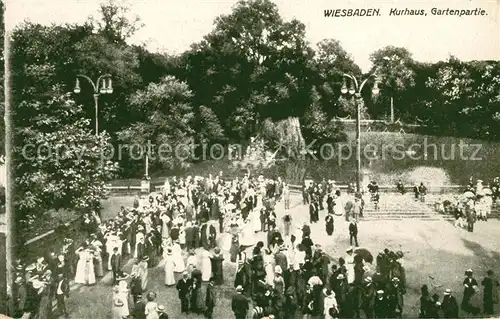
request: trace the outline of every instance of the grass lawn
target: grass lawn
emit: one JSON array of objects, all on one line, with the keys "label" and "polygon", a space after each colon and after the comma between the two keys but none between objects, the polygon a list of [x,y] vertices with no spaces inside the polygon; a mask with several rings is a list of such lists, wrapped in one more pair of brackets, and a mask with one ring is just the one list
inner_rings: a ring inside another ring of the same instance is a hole
[{"label": "grass lawn", "polygon": [[[493,220],[483,223],[477,223],[475,233],[468,233],[444,221],[426,221],[404,220],[400,221],[369,221],[359,223],[359,235],[360,245],[371,251],[374,255],[386,248],[405,251],[404,264],[406,268],[408,287],[408,291],[405,297],[404,318],[418,318],[418,301],[421,284],[427,284],[432,292],[442,297],[444,289],[451,288],[460,303],[462,298],[462,282],[465,269],[470,268],[474,269],[476,279],[480,282],[488,269],[496,270],[500,260],[500,237],[498,233],[499,221]],[[92,287],[83,287],[71,294],[68,306],[73,318],[108,318],[111,307],[111,286],[107,281]],[[338,258],[344,256],[348,243],[348,225],[341,217],[335,220],[335,231],[332,237],[326,236],[323,223],[312,225],[312,238],[315,243],[319,243],[336,262]],[[161,264],[157,267],[149,270],[149,289],[158,293],[158,302],[166,306],[170,318],[202,318],[194,315],[184,316],[180,314],[180,305],[175,289],[164,287],[164,273]],[[230,306],[230,301],[233,291],[232,287],[235,271],[235,264],[226,263],[224,269],[225,285],[218,289],[214,318],[234,318]],[[299,225],[308,218],[308,209],[300,203],[301,199],[297,196],[293,196],[291,213],[295,224]],[[283,212],[281,204],[277,205],[278,221]],[[259,233],[254,241],[264,240],[265,234]],[[481,300],[482,291],[478,295],[478,300]],[[228,252],[225,252],[228,261]]]}]

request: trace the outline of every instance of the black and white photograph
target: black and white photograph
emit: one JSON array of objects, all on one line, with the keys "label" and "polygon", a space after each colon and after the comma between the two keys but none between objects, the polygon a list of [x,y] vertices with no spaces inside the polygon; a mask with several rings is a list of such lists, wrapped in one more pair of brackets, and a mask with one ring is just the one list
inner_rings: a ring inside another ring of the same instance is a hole
[{"label": "black and white photograph", "polygon": [[496,0],[381,1],[355,0],[2,0],[2,62],[0,174],[0,310],[8,318],[37,319],[71,318],[76,319],[190,319],[499,318],[500,310],[500,2]]}]

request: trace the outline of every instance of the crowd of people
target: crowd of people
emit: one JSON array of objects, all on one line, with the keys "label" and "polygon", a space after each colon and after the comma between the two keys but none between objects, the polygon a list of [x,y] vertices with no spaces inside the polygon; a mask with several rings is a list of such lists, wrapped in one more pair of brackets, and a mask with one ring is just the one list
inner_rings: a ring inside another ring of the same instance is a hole
[{"label": "crowd of people", "polygon": [[483,181],[479,179],[476,181],[471,177],[468,184],[462,194],[446,200],[437,203],[437,210],[440,212],[453,215],[455,218],[455,227],[465,228],[469,232],[474,232],[474,224],[478,221],[487,221],[493,206],[498,198],[500,186],[500,181],[498,177],[495,178],[491,184],[491,188],[489,184],[483,184]]},{"label": "crowd of people", "polygon": [[[230,306],[236,318],[267,318],[292,319],[299,315],[305,318],[359,318],[362,313],[368,318],[402,318],[407,284],[403,261],[403,253],[386,249],[376,257],[375,264],[371,253],[359,247],[357,219],[363,216],[364,202],[362,196],[354,192],[352,184],[347,196],[342,196],[334,181],[304,182],[303,204],[309,206],[309,223],[297,223],[288,211],[290,207],[290,191],[288,185],[280,179],[246,176],[225,181],[221,173],[219,176],[176,178],[166,179],[162,192],[135,198],[132,207],[123,207],[114,219],[102,221],[96,212],[83,215],[82,228],[89,237],[77,248],[71,240],[66,238],[60,252],[39,258],[36,263],[27,265],[20,261],[16,264],[15,307],[16,317],[46,319],[56,316],[68,316],[66,301],[70,294],[69,283],[72,278],[79,285],[94,285],[109,271],[112,275],[112,300],[111,311],[113,319],[133,318],[154,319],[168,318],[167,310],[175,305],[162,305],[156,293],[150,290],[149,271],[152,267],[163,267],[165,289],[176,289],[181,313],[194,313],[212,319],[218,301],[214,294],[225,285],[224,267],[228,262],[236,264],[235,282],[229,283],[236,289]],[[311,226],[319,221],[320,211],[324,211],[325,232],[328,237],[334,233],[335,216],[343,216],[349,223],[350,246],[343,257],[334,260],[312,239]],[[445,298],[441,301],[424,286],[422,292],[420,314],[422,318],[438,318],[441,312],[446,318],[459,313],[450,289],[444,290]],[[479,310],[469,302],[478,288],[477,283],[468,272],[464,284],[463,311],[474,315]],[[487,278],[482,281],[484,288],[484,313],[491,311],[498,283],[490,271]],[[133,266],[129,274],[121,270],[129,258],[133,258]],[[284,205],[283,216],[276,213],[276,204]],[[263,240],[257,240],[256,233],[266,232]],[[229,258],[225,258],[223,251],[229,251]],[[57,310],[53,313],[53,299]]]}]

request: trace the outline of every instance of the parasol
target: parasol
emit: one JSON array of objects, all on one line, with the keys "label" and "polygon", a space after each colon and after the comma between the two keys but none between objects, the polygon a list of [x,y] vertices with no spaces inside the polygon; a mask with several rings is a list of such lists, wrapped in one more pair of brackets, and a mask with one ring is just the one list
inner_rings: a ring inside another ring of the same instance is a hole
[{"label": "parasol", "polygon": [[463,196],[467,198],[474,198],[475,196],[475,194],[474,193],[470,191],[467,191],[463,193]]},{"label": "parasol", "polygon": [[356,254],[362,257],[364,261],[371,264],[371,262],[372,264],[374,259],[372,254],[367,249],[363,248],[356,248],[354,252]]}]

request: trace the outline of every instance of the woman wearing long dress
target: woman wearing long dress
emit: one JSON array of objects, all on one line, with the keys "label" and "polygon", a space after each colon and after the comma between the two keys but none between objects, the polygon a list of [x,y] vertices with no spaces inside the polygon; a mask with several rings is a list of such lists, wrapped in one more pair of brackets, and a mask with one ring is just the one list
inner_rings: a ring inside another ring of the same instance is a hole
[{"label": "woman wearing long dress", "polygon": [[245,221],[244,223],[243,221],[242,227],[240,245],[246,247],[253,246],[254,244],[254,233],[252,227],[252,226],[249,221]]},{"label": "woman wearing long dress", "polygon": [[91,244],[93,251],[94,249],[95,262],[94,267],[95,271],[95,275],[98,279],[104,276],[103,267],[102,252],[102,248],[103,244],[98,240],[94,239]]},{"label": "woman wearing long dress", "polygon": [[194,249],[189,252],[189,255],[186,261],[186,267],[189,274],[191,274],[194,269],[197,268],[198,261]]},{"label": "woman wearing long dress", "polygon": [[179,273],[183,273],[186,269],[186,268],[182,254],[182,250],[178,242],[174,242],[172,249],[174,260],[175,265],[174,272]]},{"label": "woman wearing long dress", "polygon": [[123,301],[124,305],[124,309],[123,310],[124,316],[128,316],[130,315],[129,311],[130,307],[129,308],[130,291],[128,288],[127,282],[125,280],[121,280],[118,284],[120,297]]},{"label": "woman wearing long dress", "polygon": [[341,196],[337,193],[336,195],[335,202],[334,210],[334,214],[338,216],[343,216],[344,214],[344,207],[345,205],[343,200]]},{"label": "woman wearing long dress", "polygon": [[165,213],[161,214],[160,218],[162,222],[162,238],[169,238],[169,230],[170,232],[168,225],[171,220],[169,216]]},{"label": "woman wearing long dress", "polygon": [[232,237],[231,246],[229,250],[230,254],[230,260],[233,264],[234,263],[237,261],[237,256],[240,251],[239,236],[236,234],[235,233]]},{"label": "woman wearing long dress", "polygon": [[40,319],[50,319],[52,316],[52,298],[53,294],[51,282],[52,280],[50,270],[44,276],[44,277],[40,283],[38,292],[39,296],[38,316],[35,318]]},{"label": "woman wearing long dress", "polygon": [[212,275],[211,253],[207,250],[203,250],[202,255],[201,267],[202,275],[202,281],[207,283],[210,279]]},{"label": "woman wearing long dress", "polygon": [[347,250],[347,254],[345,258],[345,263],[347,271],[347,280],[349,284],[353,283],[354,281],[355,274],[354,269],[354,257],[353,250],[354,249],[350,248]]},{"label": "woman wearing long dress", "polygon": [[253,228],[254,233],[260,232],[261,230],[260,211],[259,209],[253,209],[251,213],[251,217]]},{"label": "woman wearing long dress", "polygon": [[112,303],[112,319],[123,319],[128,313],[129,312],[128,307],[128,302],[127,304],[125,299],[124,301],[123,295],[120,293],[120,289],[118,285],[113,288]]},{"label": "woman wearing long dress", "polygon": [[266,283],[269,285],[273,286],[274,284],[274,267],[273,262],[274,264],[274,258],[270,250],[266,248],[263,258],[264,262],[264,266],[266,274]]},{"label": "woman wearing long dress", "polygon": [[164,270],[165,272],[165,285],[168,286],[172,286],[176,284],[175,276],[174,272],[175,266],[175,262],[171,248],[168,248],[166,253],[165,260]]},{"label": "woman wearing long dress", "polygon": [[186,237],[185,228],[181,226],[180,228],[179,235],[179,243],[181,248],[184,248],[186,245]]},{"label": "woman wearing long dress", "polygon": [[78,260],[75,279],[75,283],[87,285],[92,285],[96,283],[96,280],[94,270],[94,256],[91,250],[83,247],[81,247],[75,252],[79,257],[79,262]]},{"label": "woman wearing long dress", "polygon": [[142,290],[144,291],[147,289],[148,283],[148,262],[149,258],[150,257],[146,256],[139,262],[138,267],[139,271],[138,274],[141,281]]},{"label": "woman wearing long dress", "polygon": [[147,301],[148,301],[145,307],[145,311],[146,319],[157,319],[159,318],[158,309],[158,305],[155,301],[156,297],[156,293],[150,292],[147,296]]}]

